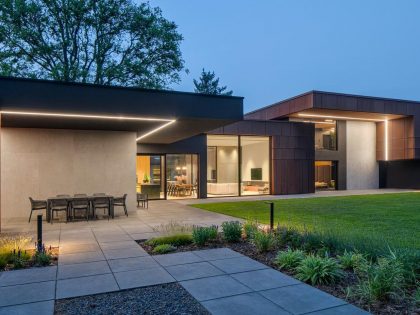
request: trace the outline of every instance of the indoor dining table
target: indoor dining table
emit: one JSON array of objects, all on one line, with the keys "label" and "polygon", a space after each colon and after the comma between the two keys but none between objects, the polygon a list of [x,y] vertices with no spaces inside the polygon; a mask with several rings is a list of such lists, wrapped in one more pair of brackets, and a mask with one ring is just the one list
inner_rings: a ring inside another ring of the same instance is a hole
[{"label": "indoor dining table", "polygon": [[79,199],[88,199],[92,210],[93,206],[92,204],[94,198],[107,198],[109,203],[109,216],[113,218],[114,218],[114,206],[113,204],[114,196],[110,195],[101,195],[99,196],[84,196],[82,197],[66,196],[67,197],[61,196],[60,197],[56,196],[47,198],[47,207],[46,216],[47,222],[50,222],[51,218],[51,201],[54,200],[66,200],[68,205],[69,205],[71,201]]}]

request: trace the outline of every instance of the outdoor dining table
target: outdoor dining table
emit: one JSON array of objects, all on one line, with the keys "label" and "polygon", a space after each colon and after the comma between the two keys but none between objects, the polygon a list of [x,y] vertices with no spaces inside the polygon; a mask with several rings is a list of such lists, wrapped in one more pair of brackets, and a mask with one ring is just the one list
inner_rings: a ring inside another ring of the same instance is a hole
[{"label": "outdoor dining table", "polygon": [[114,206],[113,204],[114,196],[110,195],[99,195],[97,196],[92,196],[74,197],[70,196],[66,197],[60,197],[56,196],[47,198],[47,207],[46,216],[47,222],[50,222],[51,218],[51,201],[54,200],[66,200],[68,205],[71,201],[72,201],[80,199],[88,199],[91,206],[92,206],[93,200],[95,198],[107,198],[109,203],[109,214],[113,219],[114,217]]}]

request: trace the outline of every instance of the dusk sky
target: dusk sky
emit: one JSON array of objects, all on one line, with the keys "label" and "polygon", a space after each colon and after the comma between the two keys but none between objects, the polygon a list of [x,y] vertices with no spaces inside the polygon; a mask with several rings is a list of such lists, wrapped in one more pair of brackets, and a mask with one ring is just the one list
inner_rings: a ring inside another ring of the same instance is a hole
[{"label": "dusk sky", "polygon": [[193,78],[199,77],[202,68],[215,71],[222,83],[234,91],[234,95],[243,96],[246,112],[310,90],[320,90],[376,96],[420,100],[420,1],[416,0],[345,0],[214,0],[208,1],[176,0],[150,0],[151,5],[161,7],[165,17],[176,22],[184,38],[181,49],[190,74],[183,74],[181,84],[170,87],[176,90],[193,91]]}]

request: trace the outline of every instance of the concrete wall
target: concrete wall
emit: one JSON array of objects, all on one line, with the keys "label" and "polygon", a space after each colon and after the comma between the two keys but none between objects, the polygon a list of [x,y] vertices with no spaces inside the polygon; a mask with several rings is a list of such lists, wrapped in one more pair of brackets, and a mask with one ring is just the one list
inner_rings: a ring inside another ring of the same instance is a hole
[{"label": "concrete wall", "polygon": [[[42,199],[59,194],[64,194],[105,192],[114,195],[128,194],[128,211],[135,211],[136,165],[136,150],[135,133],[131,132],[67,130],[2,128],[1,133],[1,193],[3,197],[1,201],[1,215],[3,220],[16,217],[28,217],[30,206],[28,196],[38,199]],[[122,210],[117,208],[117,214]]]},{"label": "concrete wall", "polygon": [[346,150],[347,170],[346,174],[347,182],[347,189],[375,189],[379,187],[379,167],[376,158],[376,124],[373,122],[347,121],[346,140]]}]

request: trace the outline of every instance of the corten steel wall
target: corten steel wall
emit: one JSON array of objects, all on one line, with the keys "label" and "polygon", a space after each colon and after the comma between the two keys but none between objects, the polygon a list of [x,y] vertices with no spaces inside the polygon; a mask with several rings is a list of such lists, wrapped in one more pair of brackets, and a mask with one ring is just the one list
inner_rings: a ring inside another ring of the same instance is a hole
[{"label": "corten steel wall", "polygon": [[210,134],[241,135],[271,136],[271,194],[292,194],[311,193],[315,191],[314,182],[314,126],[311,124],[299,123],[284,121],[267,121],[245,120],[212,131]]},{"label": "corten steel wall", "polygon": [[[388,160],[406,160],[415,158],[415,145],[414,128],[413,117],[407,117],[388,121]],[[377,160],[385,160],[385,122],[376,123],[377,145],[377,153],[376,151]]]},{"label": "corten steel wall", "polygon": [[[82,193],[91,194],[101,192],[117,195],[128,194],[127,201],[128,211],[136,211],[136,174],[135,163],[136,151],[135,132],[102,131],[62,130],[43,129],[1,128],[1,182],[2,196],[1,203],[3,224],[10,218],[29,218],[30,206],[28,197],[44,200],[57,194],[69,194]],[[121,209],[117,208],[118,214],[122,213]]]},{"label": "corten steel wall", "polygon": [[205,135],[199,135],[193,137],[170,144],[137,144],[137,154],[198,154],[199,164],[199,198],[207,198],[207,139]]}]

